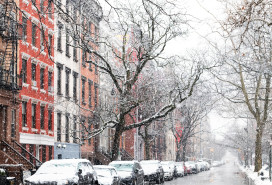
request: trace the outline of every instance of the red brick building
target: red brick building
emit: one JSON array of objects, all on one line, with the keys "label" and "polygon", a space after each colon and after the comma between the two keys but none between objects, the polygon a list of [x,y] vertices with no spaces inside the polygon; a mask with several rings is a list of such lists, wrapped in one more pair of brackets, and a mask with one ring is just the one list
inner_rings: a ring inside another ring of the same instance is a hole
[{"label": "red brick building", "polygon": [[[22,77],[22,89],[19,94],[22,101],[19,111],[19,128],[20,136],[19,141],[22,146],[39,160],[43,162],[51,159],[53,155],[54,137],[54,116],[53,111],[54,96],[53,92],[54,76],[54,51],[53,47],[54,43],[54,34],[53,15],[54,7],[52,1],[44,0],[19,0],[19,6],[22,11],[19,16],[22,23],[22,39],[19,43],[19,54],[18,59],[19,67]],[[31,158],[29,155],[23,154],[27,157]]]}]

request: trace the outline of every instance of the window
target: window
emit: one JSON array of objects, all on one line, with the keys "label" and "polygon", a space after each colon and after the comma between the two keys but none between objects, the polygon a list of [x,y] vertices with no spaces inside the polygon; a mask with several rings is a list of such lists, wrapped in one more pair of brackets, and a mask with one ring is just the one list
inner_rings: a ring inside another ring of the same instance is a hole
[{"label": "window", "polygon": [[49,18],[53,19],[52,18],[52,8],[53,10],[52,4],[52,0],[49,0],[48,7],[48,14]]},{"label": "window", "polygon": [[52,53],[52,35],[49,34],[48,37],[48,52],[50,56]]},{"label": "window", "polygon": [[51,146],[49,146],[49,160],[53,159],[52,158],[53,151],[53,147]]},{"label": "window", "polygon": [[52,72],[48,72],[48,89],[49,87],[48,91],[51,92],[53,91],[52,86]]},{"label": "window", "polygon": [[44,89],[44,68],[41,68],[40,71],[40,88],[43,89]]},{"label": "window", "polygon": [[66,69],[66,79],[65,86],[66,98],[69,98],[69,92],[70,78],[70,74],[71,70],[67,68]]},{"label": "window", "polygon": [[36,64],[34,63],[33,62],[31,68],[32,66],[32,81],[36,81]]},{"label": "window", "polygon": [[52,130],[52,111],[50,108],[48,111],[48,130]]},{"label": "window", "polygon": [[97,67],[98,61],[96,56],[95,58],[95,62],[94,60],[95,64],[95,73],[97,76],[98,72],[98,65]]},{"label": "window", "polygon": [[57,50],[61,52],[62,52],[62,45],[61,41],[63,40],[61,40],[62,34],[62,26],[60,23],[58,26],[58,30],[57,45]]},{"label": "window", "polygon": [[92,91],[91,93],[92,89],[92,85],[93,83],[90,79],[88,83],[89,85],[89,97],[88,95],[89,106],[91,109],[92,105]]},{"label": "window", "polygon": [[70,52],[69,49],[70,51],[69,43],[70,45],[69,40],[69,31],[70,30],[66,29],[66,56],[69,57],[70,57]]},{"label": "window", "polygon": [[41,13],[44,13],[44,0],[40,0],[40,9]]},{"label": "window", "polygon": [[27,83],[27,60],[23,59],[22,60],[22,81],[23,83]]},{"label": "window", "polygon": [[57,74],[58,72],[57,76],[58,74],[57,79],[57,94],[60,95],[61,95],[61,68],[59,65],[57,68]]},{"label": "window", "polygon": [[32,3],[35,7],[36,5],[36,0],[32,0]]},{"label": "window", "polygon": [[44,44],[44,30],[41,30],[41,36],[40,40],[41,38],[40,43],[41,51],[44,51],[44,47],[45,49]]},{"label": "window", "polygon": [[44,118],[45,114],[44,116],[45,111],[45,107],[43,106],[41,106],[40,109],[40,125],[41,129],[44,129]]},{"label": "window", "polygon": [[[90,117],[88,120],[88,130],[90,133],[91,129],[91,122],[92,124],[91,119]],[[91,145],[91,138],[89,138],[88,141],[88,145]]]},{"label": "window", "polygon": [[[29,146],[29,151],[32,155],[36,155],[34,153],[34,146],[35,145],[31,144]],[[34,165],[34,159],[30,154],[30,160]]]},{"label": "window", "polygon": [[11,137],[15,137],[15,126],[16,122],[15,124],[16,120],[16,110],[12,109],[12,113],[11,117],[12,115],[11,122]]},{"label": "window", "polygon": [[77,100],[77,82],[78,74],[74,72],[73,75],[73,98],[76,103]]},{"label": "window", "polygon": [[[22,37],[23,41],[26,41],[27,39],[27,18],[23,16],[22,19]],[[0,11],[1,13],[1,9]]]},{"label": "window", "polygon": [[66,128],[65,137],[65,141],[68,142],[69,142],[69,116],[67,113],[66,118],[66,125],[65,130]]},{"label": "window", "polygon": [[98,94],[98,91],[97,93],[98,89],[98,85],[96,83],[94,86],[95,90],[95,94],[94,98],[95,102],[95,107],[97,107],[98,101],[98,96],[97,98]]},{"label": "window", "polygon": [[89,54],[89,62],[90,60],[89,66],[89,70],[92,71],[92,56],[93,55]]},{"label": "window", "polygon": [[78,61],[77,56],[77,42],[74,38],[73,43],[73,59],[76,63]]},{"label": "window", "polygon": [[61,113],[57,113],[57,141],[60,142],[61,140]]},{"label": "window", "polygon": [[32,44],[35,48],[36,46],[36,39],[37,25],[33,23],[32,24]]},{"label": "window", "polygon": [[82,103],[85,104],[85,85],[86,79],[84,78],[82,78]]},{"label": "window", "polygon": [[86,67],[86,66],[87,52],[84,50],[82,50],[82,66],[85,67]]},{"label": "window", "polygon": [[32,104],[32,128],[36,128],[36,104]]},{"label": "window", "polygon": [[22,102],[22,126],[25,127],[27,126],[27,102]]},{"label": "window", "polygon": [[22,145],[22,149],[21,152],[24,157],[26,157],[26,144],[20,144]]},{"label": "window", "polygon": [[77,132],[77,127],[76,120],[76,116],[74,116],[73,119],[73,143],[78,143],[76,142]]},{"label": "window", "polygon": [[46,146],[44,145],[42,145],[42,162],[46,162]]}]

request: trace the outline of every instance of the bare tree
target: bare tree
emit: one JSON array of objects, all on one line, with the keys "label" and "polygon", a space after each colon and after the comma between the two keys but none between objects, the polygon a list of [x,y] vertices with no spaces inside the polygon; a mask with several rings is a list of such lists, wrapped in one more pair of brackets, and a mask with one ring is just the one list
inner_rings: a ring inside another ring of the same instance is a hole
[{"label": "bare tree", "polygon": [[215,18],[223,31],[221,35],[225,42],[225,46],[219,49],[215,44],[213,45],[217,53],[218,63],[223,64],[215,70],[211,72],[221,82],[216,88],[217,92],[234,104],[240,104],[245,105],[255,120],[257,125],[256,131],[255,150],[255,172],[259,171],[262,166],[262,138],[265,125],[268,120],[268,113],[271,108],[270,101],[271,95],[270,91],[271,85],[271,74],[270,70],[271,62],[271,17],[269,12],[271,12],[271,1],[267,0],[263,0],[257,1],[254,0],[250,1],[243,1],[236,3],[229,3],[227,11],[227,20],[223,21],[220,21]]}]

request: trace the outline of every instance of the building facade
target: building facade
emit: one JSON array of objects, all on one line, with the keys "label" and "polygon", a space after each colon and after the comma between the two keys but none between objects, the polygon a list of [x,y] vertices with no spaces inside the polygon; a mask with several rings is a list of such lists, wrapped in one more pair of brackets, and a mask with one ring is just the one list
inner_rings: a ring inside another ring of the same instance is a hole
[{"label": "building facade", "polygon": [[20,137],[19,142],[27,151],[35,156],[40,161],[44,162],[53,158],[54,148],[54,61],[54,13],[53,15],[54,7],[52,1],[44,0],[38,0],[34,1],[26,0],[19,0],[19,7],[21,11],[19,16],[22,23],[22,39],[19,43],[19,54],[18,58],[19,68],[22,78],[22,88],[19,95],[22,101],[19,111],[19,127]]}]

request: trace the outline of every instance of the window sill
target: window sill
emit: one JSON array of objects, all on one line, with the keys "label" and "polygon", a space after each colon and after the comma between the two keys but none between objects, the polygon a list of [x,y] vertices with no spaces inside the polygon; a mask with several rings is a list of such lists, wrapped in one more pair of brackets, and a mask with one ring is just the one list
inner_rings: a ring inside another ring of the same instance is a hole
[{"label": "window sill", "polygon": [[23,132],[24,131],[28,131],[30,129],[27,127],[22,127]]},{"label": "window sill", "polygon": [[22,83],[22,86],[28,88],[29,86],[30,85],[26,83]]},{"label": "window sill", "polygon": [[42,89],[40,89],[40,92],[44,94],[46,94],[46,90]]},{"label": "window sill", "polygon": [[48,131],[49,136],[50,135],[53,135],[53,131]]},{"label": "window sill", "polygon": [[32,132],[36,132],[37,134],[38,129],[32,128],[31,129]]},{"label": "window sill", "polygon": [[55,95],[51,92],[48,92],[49,96],[53,96]]},{"label": "window sill", "polygon": [[38,87],[32,86],[31,85],[31,89],[35,91],[39,90],[38,89]]},{"label": "window sill", "polygon": [[33,49],[36,53],[38,50],[39,49],[31,44],[32,48],[32,51]]},{"label": "window sill", "polygon": [[41,129],[40,133],[42,134],[46,134],[46,130]]},{"label": "window sill", "polygon": [[57,49],[58,52],[62,53],[64,52],[60,49]]},{"label": "window sill", "polygon": [[24,2],[27,6],[29,3],[29,1],[27,0],[23,0],[23,4]]},{"label": "window sill", "polygon": [[73,61],[77,63],[78,61],[78,60],[74,58]]},{"label": "window sill", "polygon": [[53,19],[48,16],[48,19],[51,24],[53,24],[53,22],[54,24]]},{"label": "window sill", "polygon": [[83,105],[85,106],[87,103],[86,102],[82,102]]},{"label": "window sill", "polygon": [[66,53],[66,57],[70,58],[72,56],[68,53]]},{"label": "window sill", "polygon": [[21,41],[22,45],[26,45],[28,48],[29,44],[26,40],[23,40]]},{"label": "window sill", "polygon": [[45,56],[46,56],[46,53],[43,51],[41,51],[41,54]]}]

